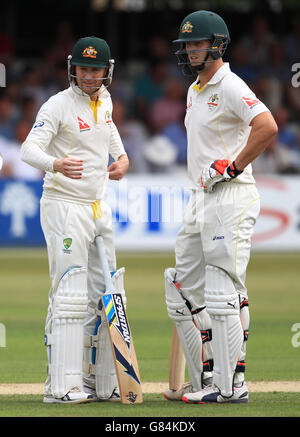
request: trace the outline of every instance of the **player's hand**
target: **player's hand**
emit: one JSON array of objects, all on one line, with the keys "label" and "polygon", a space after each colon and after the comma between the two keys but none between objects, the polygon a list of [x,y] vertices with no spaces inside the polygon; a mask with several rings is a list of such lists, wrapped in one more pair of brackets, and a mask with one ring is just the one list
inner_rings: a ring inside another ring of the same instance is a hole
[{"label": "player's hand", "polygon": [[75,158],[67,157],[66,158],[60,159],[56,159],[54,162],[53,168],[55,172],[59,172],[63,174],[65,176],[72,179],[81,179],[82,177],[83,165],[83,161]]},{"label": "player's hand", "polygon": [[235,178],[243,172],[237,169],[234,161],[229,165],[229,161],[224,159],[225,160],[216,160],[207,168],[203,169],[201,174],[200,181],[202,187],[205,191],[212,192],[216,189],[216,184],[220,182],[229,181]]},{"label": "player's hand", "polygon": [[129,161],[127,157],[127,155],[122,155],[118,160],[114,162],[108,167],[109,177],[110,179],[115,180],[121,180],[126,173],[129,167]]}]

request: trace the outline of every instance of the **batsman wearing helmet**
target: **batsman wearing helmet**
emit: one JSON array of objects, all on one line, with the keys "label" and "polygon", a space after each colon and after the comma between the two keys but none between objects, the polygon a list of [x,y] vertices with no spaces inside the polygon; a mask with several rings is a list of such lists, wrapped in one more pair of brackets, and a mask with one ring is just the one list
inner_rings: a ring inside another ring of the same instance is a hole
[{"label": "batsman wearing helmet", "polygon": [[[180,27],[179,36],[175,42],[181,45],[176,53],[179,65],[185,75],[196,74],[196,80],[189,86],[185,121],[188,143],[188,171],[192,192],[176,242],[176,265],[174,269],[167,269],[165,273],[167,306],[169,316],[175,323],[188,366],[191,382],[176,391],[168,390],[164,395],[169,399],[181,399],[188,403],[233,403],[248,402],[248,392],[244,378],[246,347],[249,325],[249,311],[247,290],[245,284],[247,264],[250,256],[251,238],[260,208],[260,200],[251,169],[251,163],[268,145],[277,132],[277,126],[269,110],[237,75],[231,72],[229,64],[224,62],[222,58],[230,39],[228,29],[223,19],[214,12],[199,10],[185,17]],[[213,358],[213,366],[208,370],[205,363]],[[207,371],[212,369],[212,381]]]},{"label": "batsman wearing helmet", "polygon": [[[33,127],[22,146],[21,155],[23,161],[45,172],[42,198],[40,203],[41,223],[47,245],[51,283],[48,312],[45,329],[45,341],[48,357],[48,375],[46,381],[44,403],[80,403],[98,399],[105,400],[118,398],[118,388],[108,336],[103,326],[99,310],[99,300],[106,287],[94,238],[102,235],[110,269],[114,272],[113,279],[116,290],[124,296],[123,280],[124,268],[117,270],[110,208],[103,200],[108,179],[120,180],[127,171],[129,164],[121,139],[112,119],[112,101],[107,89],[112,79],[114,64],[108,44],[102,39],[93,36],[78,39],[68,60],[69,88],[51,97],[40,109]],[[109,155],[113,156],[114,162],[108,167]]]}]

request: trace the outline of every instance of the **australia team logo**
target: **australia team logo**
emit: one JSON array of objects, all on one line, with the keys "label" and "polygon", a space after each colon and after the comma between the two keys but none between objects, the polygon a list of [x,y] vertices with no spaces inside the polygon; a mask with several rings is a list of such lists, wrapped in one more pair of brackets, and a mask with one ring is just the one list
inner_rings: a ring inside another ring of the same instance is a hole
[{"label": "australia team logo", "polygon": [[112,121],[111,114],[109,110],[108,109],[105,113],[105,120],[106,124],[110,124]]},{"label": "australia team logo", "polygon": [[191,33],[193,28],[193,26],[188,20],[182,27],[182,33]]},{"label": "australia team logo", "polygon": [[212,111],[218,107],[219,102],[219,98],[218,94],[215,94],[211,95],[207,103],[208,107],[209,110]]},{"label": "australia team logo", "polygon": [[70,250],[70,248],[72,244],[72,238],[65,238],[63,241],[63,245],[64,247],[63,252],[69,254],[73,251]]},{"label": "australia team logo", "polygon": [[96,49],[94,47],[90,46],[86,48],[85,48],[83,52],[82,53],[83,57],[97,58],[96,57],[97,53],[98,53]]}]

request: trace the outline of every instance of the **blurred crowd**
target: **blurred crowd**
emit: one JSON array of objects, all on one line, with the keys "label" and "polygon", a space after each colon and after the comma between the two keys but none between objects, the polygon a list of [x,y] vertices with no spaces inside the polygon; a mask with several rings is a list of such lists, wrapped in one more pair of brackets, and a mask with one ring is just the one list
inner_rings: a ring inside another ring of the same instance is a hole
[{"label": "blurred crowd", "polygon": [[[174,49],[168,40],[160,36],[150,38],[145,59],[129,59],[125,64],[117,60],[113,82],[110,88],[114,106],[113,119],[118,128],[131,162],[130,173],[184,172],[186,167],[186,136],[183,122],[185,113],[187,89],[193,78],[184,77],[177,65]],[[288,34],[278,35],[271,29],[268,19],[262,16],[257,16],[253,20],[251,29],[236,41],[232,41],[227,50],[226,58],[230,63],[232,71],[239,75],[271,110],[279,127],[278,137],[253,164],[254,174],[300,174],[300,86],[296,87],[292,86],[292,65],[300,62],[300,19],[295,18]],[[0,62],[6,66],[6,87],[0,88],[0,151],[5,161],[0,178],[23,178],[29,180],[41,179],[44,175],[22,162],[19,156],[20,147],[31,129],[40,106],[52,95],[68,87],[67,68],[66,60],[76,41],[70,22],[62,21],[58,27],[55,38],[39,59],[18,59],[13,41],[6,33],[0,33]]]}]

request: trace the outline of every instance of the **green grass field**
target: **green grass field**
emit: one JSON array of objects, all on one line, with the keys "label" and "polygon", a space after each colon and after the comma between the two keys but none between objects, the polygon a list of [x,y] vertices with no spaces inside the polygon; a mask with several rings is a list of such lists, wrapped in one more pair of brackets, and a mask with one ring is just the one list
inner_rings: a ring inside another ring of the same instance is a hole
[{"label": "green grass field", "polygon": [[[292,344],[292,326],[300,321],[300,299],[299,280],[300,254],[267,254],[253,253],[248,270],[247,282],[251,315],[250,333],[247,348],[247,381],[300,381],[300,348]],[[46,249],[1,249],[0,254],[1,298],[0,321],[6,328],[6,347],[0,347],[0,383],[41,383],[45,380],[46,352],[43,344],[44,324],[47,309],[49,282]],[[128,314],[138,358],[142,381],[168,381],[169,346],[172,329],[172,324],[168,317],[165,306],[163,271],[174,264],[174,255],[170,253],[147,254],[119,253],[118,264],[126,267],[125,285],[126,285]],[[300,393],[284,393],[275,390],[271,393],[251,393],[249,405],[198,406],[167,402],[160,394],[146,394],[142,405],[125,406],[118,404],[99,403],[79,406],[69,406],[46,405],[42,403],[42,395],[0,395],[0,417],[74,416],[121,417],[125,416],[144,417],[192,417],[196,416],[279,417],[300,417]]]}]

